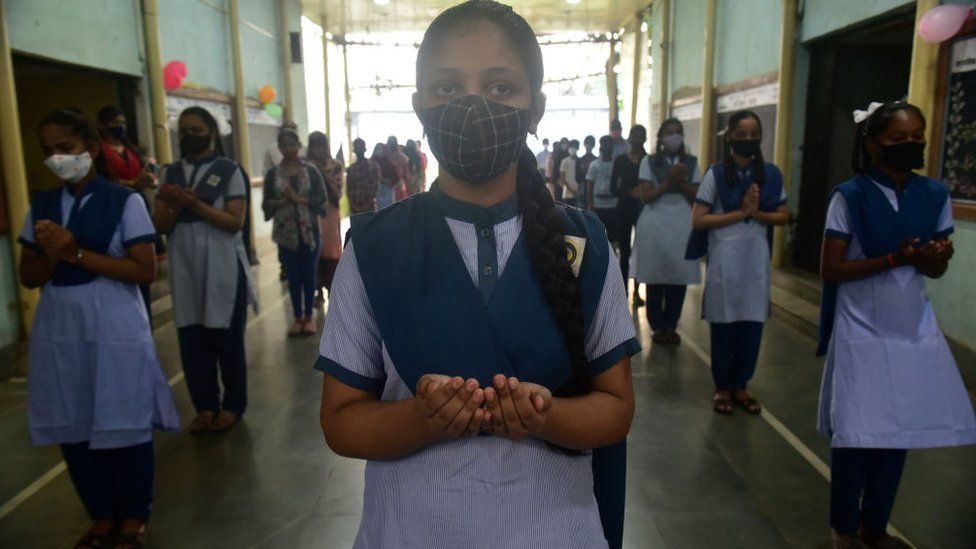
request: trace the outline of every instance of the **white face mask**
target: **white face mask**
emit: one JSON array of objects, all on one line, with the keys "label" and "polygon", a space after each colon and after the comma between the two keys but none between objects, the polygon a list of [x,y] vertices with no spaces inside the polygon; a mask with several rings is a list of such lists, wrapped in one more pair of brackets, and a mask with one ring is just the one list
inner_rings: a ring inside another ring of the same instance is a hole
[{"label": "white face mask", "polygon": [[661,139],[664,151],[670,154],[678,153],[683,143],[683,136],[680,134],[671,134],[662,137]]},{"label": "white face mask", "polygon": [[85,152],[77,155],[63,154],[53,154],[46,159],[44,163],[57,177],[63,181],[73,183],[77,182],[88,174],[92,166],[93,160],[89,152]]}]

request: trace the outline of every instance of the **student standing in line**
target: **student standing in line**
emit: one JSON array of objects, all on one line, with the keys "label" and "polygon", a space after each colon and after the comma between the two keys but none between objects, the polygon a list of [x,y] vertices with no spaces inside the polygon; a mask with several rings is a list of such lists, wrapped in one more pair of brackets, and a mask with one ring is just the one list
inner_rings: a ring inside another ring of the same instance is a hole
[{"label": "student standing in line", "polygon": [[569,142],[568,138],[563,137],[554,147],[554,151],[549,160],[549,165],[546,174],[551,194],[556,200],[561,200],[563,196],[563,187],[559,184],[560,178],[560,172],[562,160],[568,155]]},{"label": "student standing in line", "polygon": [[579,146],[579,141],[574,139],[569,142],[567,154],[560,162],[559,175],[559,185],[562,190],[561,194],[563,203],[572,205],[576,205],[576,199],[580,190],[580,186],[577,176],[579,159],[577,155]]},{"label": "student standing in line", "polygon": [[347,170],[347,195],[349,202],[351,215],[377,211],[377,193],[382,181],[382,175],[379,165],[371,159],[366,158],[366,144],[364,140],[357,138],[353,143],[353,149],[357,160]]},{"label": "student standing in line", "polygon": [[338,454],[367,460],[363,516],[355,548],[506,547],[620,547],[622,538],[626,437],[634,408],[628,358],[639,350],[620,277],[603,228],[594,214],[553,203],[525,141],[544,113],[542,53],[532,28],[508,6],[489,0],[473,0],[448,9],[431,23],[419,48],[414,106],[440,165],[439,178],[430,191],[372,215],[354,218],[350,241],[340,261],[333,300],[325,324],[317,367],[325,372],[320,422],[329,446]]},{"label": "student standing in line", "polygon": [[551,153],[549,149],[550,143],[547,137],[542,140],[543,149],[536,156],[538,170],[545,175],[547,183],[549,180],[548,173],[548,166]]},{"label": "student standing in line", "polygon": [[578,202],[580,208],[593,210],[593,191],[592,186],[588,184],[587,176],[590,164],[598,157],[592,153],[596,145],[595,139],[592,135],[588,135],[584,139],[583,143],[585,152],[580,158],[577,164],[577,179],[580,183],[580,187]]},{"label": "student standing in line", "polygon": [[316,334],[318,330],[312,318],[317,280],[316,275],[322,242],[319,219],[327,208],[328,198],[321,172],[312,164],[304,161],[297,155],[302,146],[298,135],[290,130],[284,130],[277,136],[283,159],[282,163],[268,171],[265,177],[265,189],[262,207],[266,219],[273,219],[272,240],[279,246],[279,255],[286,270],[289,290],[293,309],[294,321],[287,333],[291,336]]},{"label": "student standing in line", "polygon": [[94,167],[102,148],[95,125],[81,113],[65,109],[50,113],[39,124],[39,135],[47,165],[65,185],[35,194],[18,241],[23,245],[19,275],[25,287],[42,289],[31,333],[29,356],[28,413],[32,443],[38,445],[59,444],[73,484],[94,523],[76,547],[140,547],[146,536],[154,485],[153,426],[178,431],[179,420],[167,382],[159,364],[147,314],[137,285],[151,283],[155,274],[155,231],[142,197],[100,175]]},{"label": "student standing in line", "polygon": [[905,542],[886,533],[908,449],[955,446],[976,443],[976,420],[966,390],[925,291],[925,278],[942,278],[954,251],[949,235],[953,232],[952,208],[947,186],[912,171],[924,166],[925,118],[916,106],[903,102],[873,103],[867,111],[855,111],[856,131],[852,162],[856,176],[836,188],[830,197],[822,256],[823,294],[819,354],[827,356],[821,391],[818,430],[831,440],[831,524],[835,548],[864,547],[892,548],[909,547]]},{"label": "student standing in line", "polygon": [[377,209],[382,209],[396,202],[398,190],[402,184],[402,177],[397,167],[390,158],[390,152],[387,145],[380,143],[374,149],[371,159],[379,165],[382,175],[381,184],[378,190],[376,199]]},{"label": "student standing in line", "polygon": [[600,156],[593,160],[588,166],[586,177],[588,193],[587,204],[597,215],[606,228],[608,236],[616,233],[616,208],[618,199],[611,189],[611,179],[613,167],[613,146],[612,139],[608,136],[603,136],[600,141]]},{"label": "student standing in line", "polygon": [[[618,197],[616,219],[616,234],[610,237],[619,250],[620,268],[626,285],[630,277],[630,268],[632,245],[632,233],[643,206],[640,199],[634,196],[634,190],[640,187],[639,168],[644,158],[647,154],[644,149],[647,139],[647,129],[641,125],[636,125],[631,128],[627,141],[628,152],[615,157],[611,180],[611,190]],[[634,285],[632,305],[635,308],[645,305],[640,296],[638,285]],[[618,148],[615,144],[615,155]]]},{"label": "student standing in line", "polygon": [[753,376],[758,359],[764,324],[769,317],[771,273],[771,242],[773,226],[788,224],[789,216],[781,172],[774,164],[764,162],[761,150],[762,129],[759,117],[751,111],[737,111],[730,118],[725,132],[723,161],[711,166],[702,180],[692,211],[692,234],[688,242],[686,258],[695,261],[707,255],[707,267],[703,301],[703,318],[710,323],[712,372],[716,390],[713,396],[713,410],[723,414],[732,414],[734,404],[751,414],[759,414],[762,406],[747,393],[747,385]]},{"label": "student standing in line", "polygon": [[688,239],[691,233],[691,205],[698,191],[698,184],[701,180],[696,157],[686,153],[683,138],[683,125],[677,118],[671,118],[662,123],[657,133],[656,152],[643,158],[639,172],[641,186],[633,191],[645,204],[637,223],[635,242],[636,259],[635,285],[646,284],[646,314],[653,333],[652,340],[656,343],[675,345],[682,341],[676,331],[685,298],[687,285],[700,283],[700,262],[686,260],[685,255]]},{"label": "student standing in line", "polygon": [[613,154],[615,159],[620,156],[626,154],[632,150],[633,143],[629,140],[622,139],[622,126],[619,120],[615,119],[610,122],[609,134],[613,140],[614,146],[614,152]]},{"label": "student standing in line", "polygon": [[416,142],[412,140],[408,140],[403,150],[403,154],[406,156],[407,160],[405,175],[404,179],[406,187],[406,193],[408,197],[423,192],[421,181],[422,177],[422,167],[421,159],[416,147]]},{"label": "student standing in line", "polygon": [[324,304],[323,288],[330,292],[336,267],[342,251],[341,223],[339,203],[343,193],[343,178],[344,168],[342,163],[332,157],[327,135],[316,131],[309,135],[307,160],[318,169],[324,180],[328,204],[327,203],[325,215],[319,217],[320,232],[322,240],[321,251],[318,261],[316,283],[316,304]]},{"label": "student standing in line", "polygon": [[[169,275],[182,364],[191,398],[198,414],[189,427],[191,432],[227,430],[240,419],[247,405],[245,334],[248,303],[257,303],[241,232],[243,226],[247,201],[242,167],[224,156],[216,120],[205,108],[194,106],[184,110],[178,118],[180,161],[164,166],[160,175],[161,186],[152,215],[157,230],[169,235]],[[221,402],[218,369],[224,391]]]}]

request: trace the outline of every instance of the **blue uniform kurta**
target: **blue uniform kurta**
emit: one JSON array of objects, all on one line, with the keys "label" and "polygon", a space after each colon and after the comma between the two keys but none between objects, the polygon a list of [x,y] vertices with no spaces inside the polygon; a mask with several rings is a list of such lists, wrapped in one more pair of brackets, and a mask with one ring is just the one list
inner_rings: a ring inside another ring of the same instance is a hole
[{"label": "blue uniform kurta", "polygon": [[[157,357],[148,317],[138,286],[95,275],[92,280],[83,283],[59,284],[52,280],[43,286],[33,325],[29,353],[28,413],[32,442],[36,445],[88,442],[91,449],[107,449],[137,445],[151,440],[153,427],[178,431],[179,418],[168,386]],[[127,248],[141,242],[154,242],[155,231],[144,202],[137,194],[131,193],[125,201],[121,216],[104,253],[115,258],[127,257]],[[108,180],[95,179],[89,186],[104,186],[81,197],[77,210],[73,208],[77,199],[66,187],[60,191],[60,225],[68,226],[73,215],[84,215],[95,193],[111,191]],[[39,251],[34,234],[34,207],[24,221],[19,241],[26,246]]]},{"label": "blue uniform kurta", "polygon": [[[497,437],[481,436],[434,444],[397,460],[367,462],[363,518],[355,547],[450,547],[493,548],[501,546],[566,547],[607,547],[594,494],[590,452],[572,456],[555,450],[537,438],[514,442]],[[350,386],[376,393],[384,402],[411,398],[416,370],[406,382],[377,321],[358,261],[355,236],[340,260],[322,339],[318,367]],[[464,301],[469,294],[480,307],[513,289],[504,281],[509,269],[525,268],[526,253],[520,239],[522,220],[515,210],[512,216],[497,215],[485,226],[452,217],[450,209],[444,212],[448,242],[443,249],[430,250],[440,258],[456,255],[459,269],[442,273],[433,293],[446,293],[449,300]],[[612,255],[607,253],[583,275],[599,282],[592,312],[588,314],[585,347],[593,375],[639,350],[620,274]],[[530,355],[547,351],[531,348],[533,333],[529,333],[523,350]],[[585,246],[578,246],[580,268],[586,263]],[[456,334],[446,327],[439,334]],[[504,373],[505,366],[499,363],[497,373]],[[598,236],[609,247],[602,232]],[[516,363],[519,356],[508,355]]]},{"label": "blue uniform kurta", "polygon": [[[904,266],[863,279],[840,283],[836,288],[836,303],[820,397],[818,428],[836,448],[918,448],[951,446],[976,443],[976,419],[954,359],[938,326],[932,306],[926,295],[924,276],[913,267]],[[846,260],[860,260],[868,257],[854,227],[871,222],[862,215],[864,205],[852,209],[841,192],[832,195],[827,214],[826,236],[849,240]],[[904,205],[894,189],[870,178],[861,181],[866,199],[876,202],[872,207],[889,207],[897,213]],[[946,236],[953,231],[952,209],[946,192],[929,220],[933,236]],[[925,184],[938,193],[939,183],[913,175],[905,184],[922,189]],[[880,231],[893,231],[898,227],[885,226]]]}]

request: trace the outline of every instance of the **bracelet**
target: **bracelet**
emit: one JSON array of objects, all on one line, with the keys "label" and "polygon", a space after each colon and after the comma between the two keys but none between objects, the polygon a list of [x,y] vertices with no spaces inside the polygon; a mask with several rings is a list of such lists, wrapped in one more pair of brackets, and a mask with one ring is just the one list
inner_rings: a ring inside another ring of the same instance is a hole
[{"label": "bracelet", "polygon": [[897,268],[900,266],[899,265],[895,259],[895,254],[890,252],[887,256],[887,260],[889,264],[892,268]]}]

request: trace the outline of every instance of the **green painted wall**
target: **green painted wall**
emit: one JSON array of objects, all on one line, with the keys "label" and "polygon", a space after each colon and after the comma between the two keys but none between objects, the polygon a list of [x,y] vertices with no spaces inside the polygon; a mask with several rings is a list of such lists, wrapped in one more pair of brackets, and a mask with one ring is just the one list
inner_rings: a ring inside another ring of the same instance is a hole
[{"label": "green painted wall", "polygon": [[[16,341],[20,335],[19,316],[17,312],[17,294],[16,289],[17,279],[14,272],[12,257],[11,236],[0,235],[0,348]],[[11,232],[19,233],[21,222],[11,223]]]},{"label": "green painted wall", "polygon": [[230,94],[233,90],[228,21],[226,14],[226,0],[209,0],[205,3],[198,0],[165,0],[159,2],[159,26],[163,63],[178,60],[186,63],[188,71],[186,83]]},{"label": "green painted wall", "polygon": [[716,86],[731,84],[777,70],[779,62],[782,13],[782,0],[718,0],[716,10],[716,38],[714,82]]},{"label": "green painted wall", "polygon": [[672,25],[671,90],[678,90],[688,87],[701,87],[703,72],[703,57],[704,53],[703,44],[706,0],[680,0],[672,1],[671,8],[673,21]]},{"label": "green painted wall", "polygon": [[809,41],[845,29],[892,10],[915,4],[914,0],[809,0],[805,2],[803,17],[799,25],[801,41]]},{"label": "green painted wall", "polygon": [[137,2],[133,0],[96,0],[74,1],[52,0],[15,0],[2,3],[9,32],[11,48],[21,52],[66,62],[134,75],[143,75],[143,64],[141,58],[141,18]]},{"label": "green painted wall", "polygon": [[942,279],[929,281],[928,292],[934,305],[939,322],[946,334],[968,347],[976,349],[976,286],[973,281],[973,274],[976,270],[976,222],[956,221],[956,232],[953,236],[956,252],[948,272]]}]

